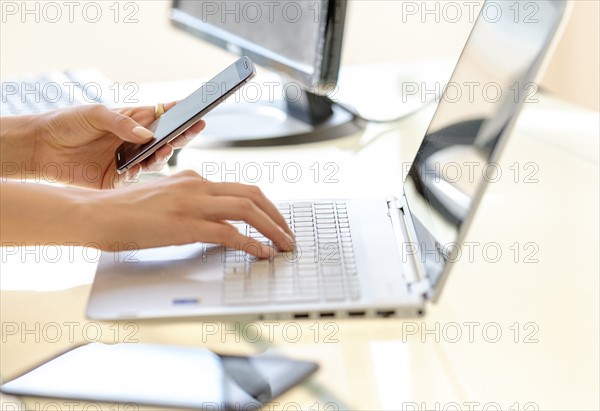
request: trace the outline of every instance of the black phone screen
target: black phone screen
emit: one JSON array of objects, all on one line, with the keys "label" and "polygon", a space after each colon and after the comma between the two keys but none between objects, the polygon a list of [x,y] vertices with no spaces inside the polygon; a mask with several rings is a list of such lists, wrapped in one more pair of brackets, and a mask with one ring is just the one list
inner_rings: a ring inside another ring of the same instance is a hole
[{"label": "black phone screen", "polygon": [[177,104],[148,126],[147,128],[154,133],[154,138],[147,143],[142,144],[124,143],[116,151],[117,170],[121,172],[145,159],[161,147],[181,134],[199,120],[228,96],[234,92],[254,74],[254,68],[250,58],[242,57],[183,100]]}]

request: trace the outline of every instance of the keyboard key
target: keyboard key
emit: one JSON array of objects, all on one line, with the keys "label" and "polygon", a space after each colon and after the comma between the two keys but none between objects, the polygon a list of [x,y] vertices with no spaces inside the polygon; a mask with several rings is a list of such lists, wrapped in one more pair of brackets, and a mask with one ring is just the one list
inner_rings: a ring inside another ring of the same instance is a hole
[{"label": "keyboard key", "polygon": [[319,301],[320,299],[318,280],[317,278],[305,278],[297,283],[296,294],[298,295],[299,301]]},{"label": "keyboard key", "polygon": [[274,295],[277,300],[287,297],[289,300],[290,295],[293,295],[295,291],[294,282],[293,278],[282,278],[275,280],[274,287]]},{"label": "keyboard key", "polygon": [[273,278],[274,276],[276,282],[279,281],[284,278],[286,279],[290,279],[294,277],[295,276],[295,272],[294,267],[293,265],[288,263],[288,264],[283,265],[279,265],[275,267],[273,273]]},{"label": "keyboard key", "polygon": [[338,242],[338,235],[335,233],[318,233],[317,238],[319,245],[329,245],[329,249],[334,250],[338,249],[340,248]]},{"label": "keyboard key", "polygon": [[307,302],[316,302],[320,300],[319,295],[317,290],[313,291],[307,292],[301,292],[297,291],[291,294],[287,294],[275,295],[274,299],[276,303],[284,303]]},{"label": "keyboard key", "polygon": [[342,255],[344,259],[349,258],[347,259],[352,258],[354,257],[354,253],[353,250],[347,248],[342,250]]},{"label": "keyboard key", "polygon": [[339,278],[341,279],[343,276],[343,269],[341,266],[335,265],[330,266],[324,265],[321,268],[321,272],[324,277]]},{"label": "keyboard key", "polygon": [[318,288],[308,287],[305,285],[300,288],[296,281],[286,280],[288,281],[277,281],[274,290],[274,301],[278,303],[284,303],[306,301],[317,301],[319,297]]},{"label": "keyboard key", "polygon": [[324,282],[324,297],[326,301],[341,301],[345,299],[345,294],[344,289],[342,285],[336,282]]},{"label": "keyboard key", "polygon": [[354,281],[349,281],[349,293],[350,299],[354,301],[359,300],[361,296],[360,289],[360,285],[358,281]]},{"label": "keyboard key", "polygon": [[305,235],[300,235],[296,236],[296,243],[297,247],[305,247],[300,250],[304,251],[307,251],[310,246],[315,246],[315,238],[314,234],[310,233],[302,233]]},{"label": "keyboard key", "polygon": [[223,286],[223,298],[225,304],[242,304],[245,302],[244,297],[244,282],[226,282]]},{"label": "keyboard key", "polygon": [[244,303],[251,303],[258,304],[262,303],[265,304],[269,302],[270,296],[268,287],[264,287],[259,284],[252,284],[246,288],[246,291],[244,295]]},{"label": "keyboard key", "polygon": [[314,264],[306,264],[298,265],[297,268],[298,277],[304,278],[305,277],[317,277],[319,274],[318,266],[317,265],[313,263]]},{"label": "keyboard key", "polygon": [[244,283],[241,281],[227,281],[223,283],[223,285],[224,291],[228,294],[238,294],[240,295],[244,293]]},{"label": "keyboard key", "polygon": [[244,261],[237,261],[239,262],[231,261],[226,261],[224,265],[225,272],[226,271],[234,271],[245,272],[247,268],[246,266],[246,262]]},{"label": "keyboard key", "polygon": [[298,252],[299,250],[298,258],[294,261],[297,262],[308,260],[311,260],[315,262],[315,263],[318,262],[317,257],[317,253],[315,245],[314,244],[310,244],[302,246],[298,246]]},{"label": "keyboard key", "polygon": [[305,275],[307,276],[298,277],[297,282],[299,290],[303,290],[307,292],[312,292],[316,291],[318,293],[320,288],[319,279],[317,276]]},{"label": "keyboard key", "polygon": [[296,261],[299,263],[305,261],[311,261],[317,264],[318,260],[318,255],[316,249],[313,245],[302,250],[302,252],[299,256],[299,257]]},{"label": "keyboard key", "polygon": [[319,252],[325,252],[323,253],[332,252],[339,252],[340,247],[336,240],[331,241],[331,238],[329,241],[325,241],[319,242],[318,247]]},{"label": "keyboard key", "polygon": [[319,263],[318,253],[314,252],[309,252],[305,253],[296,261],[296,265],[306,265],[315,264]]},{"label": "keyboard key", "polygon": [[226,305],[240,305],[253,304],[254,302],[255,301],[248,300],[242,293],[241,295],[235,294],[224,294],[223,299],[223,303]]},{"label": "keyboard key", "polygon": [[294,223],[294,227],[313,227],[314,225],[315,224],[311,221],[301,222],[297,221]]},{"label": "keyboard key", "polygon": [[357,266],[355,260],[353,259],[344,259],[343,264],[346,271],[355,270],[357,270]]},{"label": "keyboard key", "polygon": [[224,280],[227,284],[227,282],[234,283],[243,283],[246,277],[245,273],[243,272],[225,272],[224,276]]},{"label": "keyboard key", "polygon": [[271,271],[271,267],[270,263],[266,260],[262,260],[251,264],[250,263],[249,276],[253,282],[259,280],[263,280],[267,281],[270,276]]},{"label": "keyboard key", "polygon": [[294,217],[311,217],[311,219],[313,215],[312,212],[308,211],[306,212],[296,212],[294,213]]},{"label": "keyboard key", "polygon": [[350,278],[353,277],[358,277],[358,271],[355,269],[357,268],[347,268],[346,271],[346,276]]}]

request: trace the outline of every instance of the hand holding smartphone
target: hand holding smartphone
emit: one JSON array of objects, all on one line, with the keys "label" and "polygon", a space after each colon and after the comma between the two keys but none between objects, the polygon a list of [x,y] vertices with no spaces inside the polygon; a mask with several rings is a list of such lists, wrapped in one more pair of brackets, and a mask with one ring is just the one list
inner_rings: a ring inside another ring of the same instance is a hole
[{"label": "hand holding smartphone", "polygon": [[183,133],[228,97],[236,91],[255,75],[255,66],[249,57],[242,57],[205,84],[153,122],[147,128],[154,133],[153,139],[147,143],[142,144],[124,143],[116,149],[115,155],[118,173],[122,173],[147,158],[159,149]]}]

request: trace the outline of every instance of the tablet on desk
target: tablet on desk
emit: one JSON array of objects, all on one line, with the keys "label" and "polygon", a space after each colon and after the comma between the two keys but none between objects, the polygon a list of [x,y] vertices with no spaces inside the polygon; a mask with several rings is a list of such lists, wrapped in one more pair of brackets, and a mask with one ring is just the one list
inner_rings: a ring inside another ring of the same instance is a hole
[{"label": "tablet on desk", "polygon": [[201,409],[255,409],[299,383],[317,370],[317,363],[298,361],[278,356],[262,355],[250,357],[219,355],[203,348],[134,343],[128,344],[111,344],[93,343],[75,348],[0,386],[1,391],[7,394],[71,399],[91,401],[128,403],[136,406],[140,404]]}]

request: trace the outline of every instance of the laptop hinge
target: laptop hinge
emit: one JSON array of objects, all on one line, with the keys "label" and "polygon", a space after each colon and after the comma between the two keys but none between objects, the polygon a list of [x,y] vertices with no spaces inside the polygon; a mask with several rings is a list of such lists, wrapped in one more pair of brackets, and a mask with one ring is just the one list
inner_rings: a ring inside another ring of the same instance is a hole
[{"label": "laptop hinge", "polygon": [[405,250],[406,244],[402,243],[406,238],[411,247],[418,247],[418,243],[411,233],[411,227],[408,221],[409,216],[406,215],[406,205],[400,200],[395,198],[393,199],[388,199],[388,214],[391,220],[394,233],[401,255],[406,256],[409,254],[413,264],[414,270],[402,270],[410,292],[423,295],[426,299],[431,290],[431,285],[429,280],[425,274],[418,256],[418,251],[409,253]]},{"label": "laptop hinge", "polygon": [[424,298],[428,299],[431,292],[431,284],[429,280],[425,279],[418,282],[411,283],[408,285],[411,293],[414,293],[418,295],[422,295]]}]

